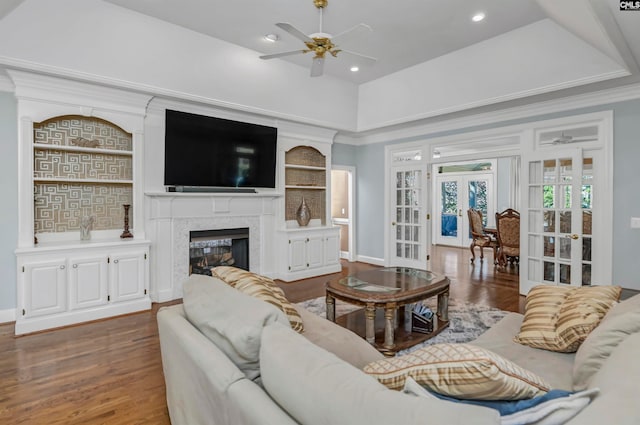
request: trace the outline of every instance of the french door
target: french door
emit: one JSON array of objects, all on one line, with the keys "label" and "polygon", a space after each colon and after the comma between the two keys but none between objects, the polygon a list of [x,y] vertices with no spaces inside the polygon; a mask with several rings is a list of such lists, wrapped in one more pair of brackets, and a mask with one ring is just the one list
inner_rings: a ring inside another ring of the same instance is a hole
[{"label": "french door", "polygon": [[527,159],[523,177],[526,183],[527,201],[526,217],[523,222],[525,226],[521,231],[521,244],[525,244],[526,261],[521,261],[521,273],[520,292],[525,295],[534,285],[545,284],[575,286],[591,285],[593,280],[593,272],[598,272],[598,281],[603,273],[598,260],[597,233],[599,210],[594,203],[594,194],[597,198],[596,171],[597,157],[584,157],[581,148],[537,152]]},{"label": "french door", "polygon": [[390,246],[390,265],[411,267],[423,269],[427,267],[425,212],[425,205],[426,191],[424,166],[416,165],[408,165],[406,166],[396,166],[391,168],[390,209],[391,213]]},{"label": "french door", "polygon": [[493,225],[495,221],[495,211],[493,197],[493,174],[486,173],[461,176],[438,176],[436,180],[436,194],[435,243],[454,246],[469,246],[471,239],[467,211],[470,207],[482,211],[484,226]]}]

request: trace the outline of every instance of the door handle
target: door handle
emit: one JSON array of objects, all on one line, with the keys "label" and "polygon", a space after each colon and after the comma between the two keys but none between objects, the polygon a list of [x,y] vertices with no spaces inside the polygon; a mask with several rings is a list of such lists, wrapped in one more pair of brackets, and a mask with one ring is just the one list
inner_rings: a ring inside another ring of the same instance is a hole
[{"label": "door handle", "polygon": [[459,209],[459,211],[458,216],[461,217],[462,217],[462,209]]},{"label": "door handle", "polygon": [[575,240],[579,239],[579,235],[575,234],[570,234],[572,235],[566,235],[567,238],[571,238],[571,239]]},{"label": "door handle", "polygon": [[394,221],[390,224],[393,226],[397,225],[396,224],[396,222]]}]

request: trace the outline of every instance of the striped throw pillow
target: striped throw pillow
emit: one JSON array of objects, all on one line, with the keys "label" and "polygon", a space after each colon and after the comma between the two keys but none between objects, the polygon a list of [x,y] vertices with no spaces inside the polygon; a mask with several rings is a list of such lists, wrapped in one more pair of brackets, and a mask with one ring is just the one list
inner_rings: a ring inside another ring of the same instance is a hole
[{"label": "striped throw pillow", "polygon": [[559,352],[575,352],[593,329],[595,329],[608,311],[618,301],[622,288],[618,286],[565,287],[559,286],[540,285],[531,289],[525,300],[525,315],[519,332],[513,340],[518,343],[536,348]]},{"label": "striped throw pillow", "polygon": [[402,356],[380,360],[370,363],[363,368],[364,372],[375,378],[390,389],[402,390],[408,376],[434,392],[458,398],[481,400],[515,400],[526,399],[541,395],[549,391],[550,387],[543,379],[493,352],[470,344],[457,344],[445,343],[428,346]]},{"label": "striped throw pillow", "polygon": [[300,333],[304,330],[303,322],[301,317],[295,308],[287,299],[281,288],[270,278],[238,268],[226,266],[220,266],[212,269],[212,276],[218,278],[241,292],[269,303],[281,310],[287,317],[293,330]]}]

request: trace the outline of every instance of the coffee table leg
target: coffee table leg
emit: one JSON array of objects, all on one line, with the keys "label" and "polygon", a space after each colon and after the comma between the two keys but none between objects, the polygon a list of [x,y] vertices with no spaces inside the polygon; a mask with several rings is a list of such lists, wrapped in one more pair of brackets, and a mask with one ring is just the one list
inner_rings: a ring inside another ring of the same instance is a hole
[{"label": "coffee table leg", "polygon": [[396,308],[395,304],[394,306],[385,306],[385,337],[383,345],[383,348],[387,349],[391,349],[395,347],[394,334],[396,309]]},{"label": "coffee table leg", "polygon": [[448,321],[448,311],[449,291],[439,294],[438,293],[437,308],[437,313],[439,318],[444,321]]},{"label": "coffee table leg", "polygon": [[375,332],[374,328],[375,316],[375,305],[371,303],[367,303],[365,309],[365,337],[367,342],[371,344],[375,344]]},{"label": "coffee table leg", "polygon": [[326,315],[327,319],[333,322],[335,322],[335,301],[334,297],[329,294],[326,294]]}]

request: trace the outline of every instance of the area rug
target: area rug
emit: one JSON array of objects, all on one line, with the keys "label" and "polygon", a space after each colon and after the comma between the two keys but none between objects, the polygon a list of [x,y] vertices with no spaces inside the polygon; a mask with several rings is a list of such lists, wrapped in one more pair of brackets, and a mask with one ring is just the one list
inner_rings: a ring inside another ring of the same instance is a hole
[{"label": "area rug", "polygon": [[[456,300],[449,300],[449,327],[433,338],[408,349],[399,352],[398,355],[406,354],[426,345],[441,343],[460,343],[472,341],[508,314],[508,312],[497,309]],[[296,304],[321,317],[326,317],[326,310],[325,297],[319,297]],[[336,300],[336,317],[340,316],[360,308],[356,306]],[[435,300],[428,300],[423,302],[434,311],[436,310]]]}]

